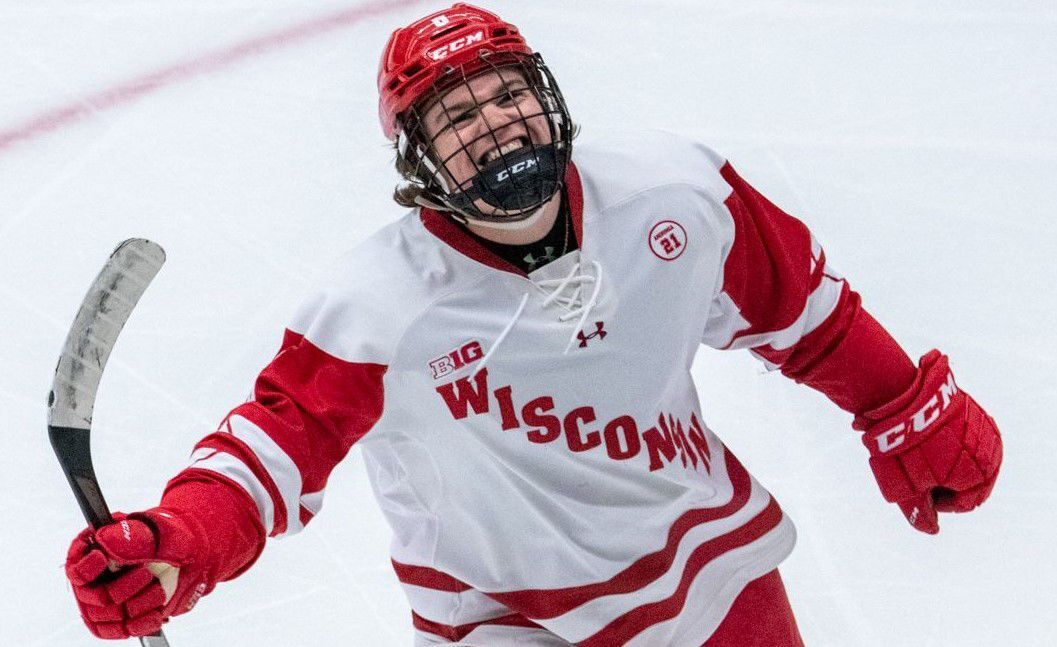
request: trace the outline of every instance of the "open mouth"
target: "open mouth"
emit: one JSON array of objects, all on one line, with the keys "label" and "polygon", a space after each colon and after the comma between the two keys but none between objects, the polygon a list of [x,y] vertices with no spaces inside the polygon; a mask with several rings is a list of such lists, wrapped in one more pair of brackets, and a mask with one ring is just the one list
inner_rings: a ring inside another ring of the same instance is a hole
[{"label": "open mouth", "polygon": [[478,165],[482,168],[495,161],[503,156],[529,146],[530,143],[527,137],[520,137],[506,143],[499,147],[490,149],[481,155],[478,160]]}]

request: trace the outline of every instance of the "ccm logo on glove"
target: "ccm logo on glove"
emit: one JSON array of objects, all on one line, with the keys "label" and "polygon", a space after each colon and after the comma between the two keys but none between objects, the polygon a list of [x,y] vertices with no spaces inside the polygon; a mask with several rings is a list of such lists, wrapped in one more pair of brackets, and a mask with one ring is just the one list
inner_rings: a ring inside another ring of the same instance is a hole
[{"label": "ccm logo on glove", "polygon": [[876,436],[877,449],[881,453],[886,453],[903,444],[906,439],[908,433],[920,433],[928,429],[950,405],[954,396],[959,392],[952,373],[948,372],[946,379],[940,386],[938,391],[911,418]]},{"label": "ccm logo on glove", "polygon": [[997,425],[977,402],[957,386],[950,370],[947,357],[934,349],[921,358],[917,376],[905,392],[887,404],[856,417],[852,427],[864,432],[863,443],[871,452],[870,466],[885,499],[897,504],[912,526],[918,530],[931,534],[939,532],[938,512],[968,512],[984,502],[993,489],[1002,460],[1002,441]]}]

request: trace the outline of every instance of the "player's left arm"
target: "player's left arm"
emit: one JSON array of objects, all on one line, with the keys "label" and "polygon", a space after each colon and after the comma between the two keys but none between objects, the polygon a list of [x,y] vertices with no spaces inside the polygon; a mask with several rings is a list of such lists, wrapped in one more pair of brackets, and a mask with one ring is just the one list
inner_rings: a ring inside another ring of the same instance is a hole
[{"label": "player's left arm", "polygon": [[863,432],[863,441],[870,453],[870,465],[886,500],[897,503],[913,527],[927,533],[938,533],[937,512],[966,512],[980,505],[992,491],[1002,458],[1002,443],[995,421],[956,383],[946,356],[933,349],[915,364],[892,337],[862,306],[860,297],[827,263],[825,253],[804,224],[781,210],[741,178],[727,162],[719,171],[731,191],[724,201],[726,230],[734,233],[724,250],[722,285],[717,285],[703,340],[715,348],[747,348],[772,368],[821,392],[855,417],[852,427]]}]

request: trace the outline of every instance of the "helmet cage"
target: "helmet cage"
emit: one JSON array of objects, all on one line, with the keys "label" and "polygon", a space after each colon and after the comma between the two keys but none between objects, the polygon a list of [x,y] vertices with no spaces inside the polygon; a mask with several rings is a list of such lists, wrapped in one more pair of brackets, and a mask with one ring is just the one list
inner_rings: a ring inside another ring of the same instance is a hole
[{"label": "helmet cage", "polygon": [[[573,129],[564,98],[553,77],[540,55],[481,50],[476,60],[447,68],[415,104],[399,116],[398,167],[407,182],[420,188],[427,203],[435,203],[469,218],[491,222],[513,222],[528,218],[561,189],[571,152]],[[444,102],[446,93],[462,84],[468,88],[476,110],[510,94],[510,72],[518,73],[539,103],[540,111],[529,111],[516,101],[517,117],[512,121],[501,125],[502,129],[519,121],[526,124],[531,120],[545,119],[550,135],[550,144],[540,144],[529,139],[527,147],[501,154],[480,170],[478,174],[456,185],[448,164],[461,154],[472,158],[470,151],[479,148],[479,142],[487,140],[498,149],[500,145],[495,129],[488,127],[482,135],[466,139],[452,123],[453,116]],[[479,96],[469,83],[470,79],[486,73],[496,73],[503,81],[495,96]],[[431,135],[426,131],[424,116],[439,103],[448,122]],[[452,153],[441,159],[434,144],[437,138],[450,130],[458,137],[458,145]],[[482,210],[479,200],[488,205],[491,210]]]}]

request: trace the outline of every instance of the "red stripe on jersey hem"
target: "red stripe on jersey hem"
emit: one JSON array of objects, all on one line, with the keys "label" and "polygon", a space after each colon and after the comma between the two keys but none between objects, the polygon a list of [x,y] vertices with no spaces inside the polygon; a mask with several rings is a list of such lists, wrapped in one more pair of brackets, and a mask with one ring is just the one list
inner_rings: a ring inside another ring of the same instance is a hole
[{"label": "red stripe on jersey hem", "polygon": [[662,549],[640,558],[630,566],[604,582],[558,589],[536,589],[494,593],[487,593],[490,597],[504,605],[534,619],[548,619],[558,617],[594,599],[610,595],[628,594],[641,589],[666,574],[674,564],[680,542],[689,531],[702,524],[733,516],[747,504],[751,491],[751,480],[748,473],[735,457],[728,450],[725,454],[725,461],[734,491],[731,500],[722,506],[689,510],[678,518],[670,527],[666,544]]},{"label": "red stripe on jersey hem", "polygon": [[[491,268],[527,277],[524,271],[497,255],[480,242],[448,216],[436,210],[423,207],[420,210],[420,219],[427,231],[457,251],[474,260]],[[574,164],[570,161],[566,170],[565,183],[574,230],[580,249],[583,249],[583,196],[580,176]]]},{"label": "red stripe on jersey hem", "polygon": [[391,560],[399,581],[405,584],[441,591],[457,593],[471,590],[472,587],[441,571],[425,566],[404,564]]},{"label": "red stripe on jersey hem", "polygon": [[783,514],[778,504],[772,497],[765,509],[745,525],[702,544],[691,553],[676,591],[668,598],[640,606],[614,620],[599,632],[584,640],[577,643],[578,647],[605,647],[611,645],[623,644],[650,627],[677,617],[684,609],[690,586],[702,570],[718,557],[730,551],[747,545],[759,539],[775,528],[781,521]]},{"label": "red stripe on jersey hem", "polygon": [[528,628],[541,628],[541,626],[518,614],[511,614],[488,620],[459,626],[446,625],[428,620],[412,611],[413,625],[416,629],[436,635],[451,641],[458,641],[462,639],[478,627],[488,625],[497,625]]}]

